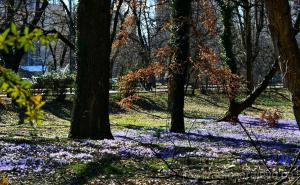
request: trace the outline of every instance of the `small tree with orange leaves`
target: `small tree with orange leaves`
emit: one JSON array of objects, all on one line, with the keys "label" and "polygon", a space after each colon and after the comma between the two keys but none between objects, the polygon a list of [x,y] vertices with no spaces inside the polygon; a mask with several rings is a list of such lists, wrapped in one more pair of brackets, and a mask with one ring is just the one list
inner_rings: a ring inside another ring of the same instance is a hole
[{"label": "small tree with orange leaves", "polygon": [[123,98],[120,103],[128,107],[131,107],[133,101],[139,99],[133,95],[138,91],[138,83],[140,82],[144,82],[150,77],[154,75],[155,76],[159,76],[163,73],[165,68],[164,65],[157,63],[153,63],[144,68],[138,69],[139,70],[129,72],[127,75],[122,76],[120,81],[118,85],[120,93],[122,94],[122,98]]},{"label": "small tree with orange leaves", "polygon": [[206,47],[202,47],[204,48],[200,49],[199,55],[196,60],[192,60],[193,67],[198,71],[198,78],[202,79],[206,78],[210,78],[209,79],[213,84],[221,87],[223,92],[230,100],[235,98],[237,95],[241,86],[241,78],[237,75],[232,73],[225,64],[222,63],[219,57],[213,49]]}]

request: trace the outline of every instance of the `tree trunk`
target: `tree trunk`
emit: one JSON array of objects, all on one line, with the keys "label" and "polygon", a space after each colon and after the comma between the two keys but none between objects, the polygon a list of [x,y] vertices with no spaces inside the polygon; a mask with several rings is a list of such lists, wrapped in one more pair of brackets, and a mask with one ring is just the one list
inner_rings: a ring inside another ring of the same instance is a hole
[{"label": "tree trunk", "polygon": [[[64,44],[63,50],[60,60],[59,64],[61,69],[62,67],[63,69],[64,62],[65,64],[65,59],[67,51],[67,45]],[[73,65],[71,63],[70,61],[70,65]],[[72,71],[70,70],[70,72],[74,72]],[[70,57],[72,57],[71,55]]]},{"label": "tree trunk", "polygon": [[[252,90],[250,94],[246,98],[243,102],[238,102],[235,97],[230,99],[229,106],[228,110],[224,117],[218,121],[231,121],[236,122],[240,113],[244,111],[247,108],[252,106],[252,105],[259,96],[267,87],[272,78],[276,73],[278,69],[278,62],[276,62],[271,69],[262,82],[253,90],[253,83],[247,84],[247,87]],[[238,74],[237,67],[237,63],[234,54],[233,49],[232,36],[233,38],[232,31],[232,20],[234,7],[229,3],[222,0],[217,0],[217,1],[221,8],[222,17],[222,21],[224,25],[224,29],[221,37],[226,57],[225,60],[230,69],[233,74]],[[247,71],[248,80],[253,82],[252,73],[253,54],[252,53],[251,29],[251,25],[250,6],[248,0],[243,1],[246,10],[245,17],[248,27],[246,33],[247,51],[247,61],[250,61],[247,65]]]},{"label": "tree trunk", "polygon": [[24,51],[23,49],[15,49],[15,51],[10,51],[12,52],[8,53],[3,52],[2,54],[3,60],[4,58],[5,67],[8,69],[10,69],[17,73],[19,69],[20,64],[25,52]]},{"label": "tree trunk", "polygon": [[228,110],[224,117],[218,121],[225,121],[236,122],[238,121],[238,117],[243,111],[249,107],[253,106],[252,105],[255,101],[260,95],[268,86],[274,75],[275,75],[279,68],[278,61],[276,60],[273,66],[265,77],[261,84],[257,86],[255,90],[253,90],[251,94],[247,96],[245,100],[241,102],[238,102],[235,100],[230,101],[229,109]]},{"label": "tree trunk", "polygon": [[198,77],[196,77],[195,82],[193,84],[192,89],[191,96],[195,96],[195,91],[197,87],[198,81]]},{"label": "tree trunk", "polygon": [[[233,6],[228,2],[226,3],[225,1],[221,0],[217,0],[221,8],[222,20],[223,26],[224,24],[224,29],[222,34],[221,36],[222,44],[224,48],[225,56],[226,56],[224,59],[229,68],[233,74],[237,74],[238,73],[237,64],[233,50],[233,46],[232,37],[233,37],[232,30],[232,26],[233,28],[232,22],[234,6]],[[238,106],[238,103],[236,103],[235,97],[231,99],[230,98],[229,107],[229,108],[224,118],[229,119],[237,119],[237,115],[234,114],[240,111],[234,106]]]},{"label": "tree trunk", "polygon": [[253,90],[254,88],[253,73],[253,64],[252,39],[252,29],[251,12],[251,8],[250,4],[248,0],[244,0],[243,2],[244,8],[245,12],[244,10],[245,29],[245,40],[246,58],[246,71],[247,87],[247,91],[249,95]]},{"label": "tree trunk", "polygon": [[[24,49],[19,49],[13,46],[9,47],[10,52],[8,53],[2,52],[0,53],[3,58],[5,65],[5,67],[14,71],[14,72],[18,72],[19,68],[22,58],[24,55]],[[29,20],[24,19],[23,25],[20,27],[23,29],[25,25],[29,26],[29,32],[33,31],[34,29],[40,21],[49,3],[48,0],[42,0],[42,4],[40,0],[35,2],[35,6],[34,17],[33,15],[31,22],[26,22]],[[7,5],[8,10],[6,20],[7,23],[9,23],[7,26],[8,28],[10,23],[10,22],[18,17],[18,15],[14,8],[15,7],[15,3],[20,1],[9,0],[4,2],[6,7]]]},{"label": "tree trunk", "polygon": [[93,139],[113,139],[110,128],[108,107],[109,101],[109,76],[110,54],[111,49],[110,44],[110,0],[86,0],[84,1],[79,1],[78,9],[77,30],[77,62],[78,66],[76,95],[73,112],[70,134],[70,138],[80,139],[84,139],[88,138]]},{"label": "tree trunk", "polygon": [[186,75],[185,90],[185,96],[188,95],[188,89],[191,78],[192,70],[189,70],[189,67],[187,67],[187,71],[188,71]]},{"label": "tree trunk", "polygon": [[185,133],[184,116],[184,87],[186,79],[186,75],[188,63],[189,49],[189,32],[190,28],[189,21],[190,23],[191,1],[189,0],[174,0],[171,5],[172,7],[172,23],[171,44],[174,49],[174,51],[171,62],[169,66],[168,92],[169,104],[169,109],[171,113],[171,127],[170,131],[172,132]]},{"label": "tree trunk", "polygon": [[53,59],[53,70],[56,71],[57,71],[57,62],[56,55],[55,50],[56,52],[56,45],[54,48],[50,45],[52,44],[49,44],[50,51]]},{"label": "tree trunk", "polygon": [[230,69],[233,74],[237,74],[237,63],[234,55],[233,48],[233,44],[232,40],[233,36],[232,31],[232,20],[234,7],[232,6],[228,3],[226,3],[222,0],[217,0],[221,8],[222,20],[224,27],[223,33],[221,35],[221,39],[224,50],[226,57],[222,60],[225,60],[226,63]]},{"label": "tree trunk", "polygon": [[295,37],[295,30],[298,30],[293,28],[291,16],[291,9],[288,0],[266,0],[266,7],[270,25],[270,29],[273,40],[274,48],[279,50],[279,58],[280,66],[284,79],[285,86],[287,87],[291,94],[293,105],[294,114],[299,127],[300,129],[300,51],[298,47],[297,41]]},{"label": "tree trunk", "polygon": [[[74,20],[72,16],[73,12],[73,8],[72,3],[73,2],[69,1],[69,9],[70,13],[69,17],[70,21],[69,28],[69,40],[73,43],[77,42],[76,41],[76,30],[74,24]],[[69,49],[69,68],[71,73],[75,71],[76,69],[76,61],[74,55],[74,50],[70,48]],[[67,54],[65,53],[67,48],[64,48],[64,53],[63,55]],[[60,65],[62,64],[61,62]],[[64,47],[66,47],[65,45]]]}]

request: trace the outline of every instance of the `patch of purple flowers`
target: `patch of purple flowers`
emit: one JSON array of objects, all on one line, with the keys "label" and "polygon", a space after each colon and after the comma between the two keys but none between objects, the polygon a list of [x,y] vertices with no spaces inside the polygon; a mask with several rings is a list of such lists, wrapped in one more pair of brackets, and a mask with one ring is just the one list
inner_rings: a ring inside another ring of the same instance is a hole
[{"label": "patch of purple flowers", "polygon": [[[16,143],[11,143],[0,141],[0,171],[18,171],[21,173],[28,170],[37,171],[47,171],[58,165],[64,165],[79,161],[84,162],[89,162],[104,155],[110,154],[114,155],[146,158],[159,156],[163,158],[176,157],[186,157],[190,156],[197,157],[214,157],[227,156],[232,158],[236,158],[236,163],[242,163],[248,161],[259,163],[260,159],[258,158],[256,150],[250,144],[249,139],[239,124],[235,125],[225,122],[216,122],[212,120],[187,120],[188,133],[184,134],[171,133],[163,129],[152,128],[140,130],[136,129],[125,129],[114,132],[115,140],[91,141],[93,140],[74,141],[70,141],[70,145],[64,146],[53,144],[44,145],[40,144]],[[258,145],[262,150],[268,165],[274,165],[279,164],[288,165],[292,163],[296,152],[298,151],[300,142],[300,132],[295,121],[280,120],[277,128],[269,128],[257,118],[253,118],[244,116],[239,116],[240,120],[250,133],[252,138],[257,141]]]}]

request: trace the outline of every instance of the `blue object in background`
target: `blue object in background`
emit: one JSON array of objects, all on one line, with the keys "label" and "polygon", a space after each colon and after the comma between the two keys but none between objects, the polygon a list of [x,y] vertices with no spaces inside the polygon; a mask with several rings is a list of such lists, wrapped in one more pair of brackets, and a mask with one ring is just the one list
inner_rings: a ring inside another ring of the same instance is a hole
[{"label": "blue object in background", "polygon": [[21,69],[26,71],[33,72],[40,72],[47,71],[48,67],[47,66],[37,65],[35,66],[20,66]]}]

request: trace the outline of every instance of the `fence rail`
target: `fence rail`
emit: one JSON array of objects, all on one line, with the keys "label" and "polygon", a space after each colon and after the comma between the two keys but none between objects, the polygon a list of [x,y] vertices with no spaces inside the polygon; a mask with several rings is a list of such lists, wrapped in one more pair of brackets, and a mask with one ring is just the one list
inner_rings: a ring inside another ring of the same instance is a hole
[{"label": "fence rail", "polygon": [[[56,88],[32,88],[31,91],[34,95],[53,96],[58,96],[63,94],[68,95],[74,95],[75,93],[75,89],[72,87],[60,87]],[[138,89],[137,93],[145,93],[154,92],[152,93],[159,92],[167,92],[167,86],[157,86],[157,88],[156,88],[151,91],[147,91],[143,89],[142,88]],[[203,85],[197,88],[196,90],[202,89],[200,88],[204,88],[210,91],[217,91],[222,89],[222,86],[220,85],[216,85],[210,84],[208,85]],[[284,88],[284,85],[282,84],[273,84],[268,86],[268,89],[280,89]],[[110,90],[109,93],[112,94],[116,94],[120,92],[117,90]],[[0,92],[0,97],[3,97],[7,95],[3,93],[5,92]],[[193,88],[192,86],[188,86],[187,90],[192,90]],[[247,89],[242,89],[245,90]]]}]

